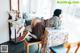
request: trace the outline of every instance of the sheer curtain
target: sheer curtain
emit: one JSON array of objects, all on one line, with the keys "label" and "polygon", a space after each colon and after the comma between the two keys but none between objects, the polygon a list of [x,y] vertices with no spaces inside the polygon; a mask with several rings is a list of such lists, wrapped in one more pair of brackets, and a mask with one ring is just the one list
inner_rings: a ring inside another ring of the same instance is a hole
[{"label": "sheer curtain", "polygon": [[44,19],[50,18],[52,13],[51,14],[52,8],[51,3],[52,5],[52,0],[21,0],[21,4],[22,2],[21,7],[21,11],[23,12],[27,12],[27,13],[31,18],[34,17],[41,17],[39,18],[44,17]]},{"label": "sheer curtain", "polygon": [[[72,4],[60,4],[56,2],[56,7],[55,8],[59,8],[62,9],[63,13],[62,15],[64,16],[62,17],[62,28],[64,28],[66,32],[68,32],[69,34],[72,35],[72,37],[75,37],[75,35],[80,38],[79,34],[80,35],[80,30],[79,30],[79,27],[80,27],[80,15],[79,14],[80,14],[80,3],[78,4],[76,3],[76,4],[73,4],[73,3]],[[77,1],[80,2],[80,0],[66,0],[66,1],[72,1],[73,2],[73,1]],[[70,36],[71,37],[71,36]],[[71,38],[70,39],[71,39]]]},{"label": "sheer curtain", "polygon": [[[57,7],[55,8],[61,8],[64,12],[73,16],[77,16],[78,18],[80,11],[80,4],[80,0],[60,0],[63,1],[72,2],[71,4],[67,4],[63,3],[64,4],[57,3],[58,0],[56,0],[56,5]],[[74,2],[79,2],[79,3],[73,3]]]},{"label": "sheer curtain", "polygon": [[44,19],[46,19],[50,18],[52,13],[51,14],[52,9],[51,4],[51,0],[38,0],[38,6],[36,15],[40,17],[44,17]]},{"label": "sheer curtain", "polygon": [[29,17],[30,8],[29,10],[30,6],[30,0],[20,0],[20,11],[23,16],[23,13],[26,13],[27,16]]}]

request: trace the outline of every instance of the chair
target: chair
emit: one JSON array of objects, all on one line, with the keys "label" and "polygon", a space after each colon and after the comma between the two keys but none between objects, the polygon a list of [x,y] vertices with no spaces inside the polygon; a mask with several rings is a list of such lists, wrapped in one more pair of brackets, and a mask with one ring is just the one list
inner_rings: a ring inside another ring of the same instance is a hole
[{"label": "chair", "polygon": [[27,42],[25,39],[24,42],[24,47],[26,51],[26,53],[30,53],[29,50],[29,46],[33,45],[34,44],[38,44],[38,48],[42,47],[41,46],[41,41],[35,42]]},{"label": "chair", "polygon": [[[66,42],[68,43],[64,43],[64,45],[62,45],[55,47],[50,47],[50,53],[73,53],[71,52],[76,53],[79,51],[80,45],[80,40],[79,42],[71,43]],[[75,49],[72,51],[70,50]],[[77,47],[76,48],[76,46],[77,46]],[[66,50],[66,48],[67,48],[67,49]]]},{"label": "chair", "polygon": [[70,49],[75,46],[77,45],[77,47],[75,51],[74,52],[74,53],[78,53],[77,52],[80,46],[80,40],[79,42],[71,43],[65,43],[64,45],[65,49],[66,47],[67,49],[66,53],[69,53]]},{"label": "chair", "polygon": [[33,19],[31,24],[32,34],[37,35],[37,39],[38,37],[39,41],[32,42],[29,42],[25,40],[24,41],[24,48],[25,48],[27,53],[29,53],[29,46],[34,44],[38,44],[38,48],[41,48],[41,52],[39,53],[46,53],[46,49],[47,41],[48,31],[46,30],[43,22],[40,21],[42,20],[37,19]]},{"label": "chair", "polygon": [[30,46],[34,44],[38,44],[38,48],[41,48],[41,53],[46,53],[46,49],[47,41],[47,35],[48,33],[45,29],[45,35],[40,38],[43,38],[39,41],[33,42],[28,42],[25,40],[23,41],[25,50],[26,50],[26,53],[30,53],[29,50],[29,46]]}]

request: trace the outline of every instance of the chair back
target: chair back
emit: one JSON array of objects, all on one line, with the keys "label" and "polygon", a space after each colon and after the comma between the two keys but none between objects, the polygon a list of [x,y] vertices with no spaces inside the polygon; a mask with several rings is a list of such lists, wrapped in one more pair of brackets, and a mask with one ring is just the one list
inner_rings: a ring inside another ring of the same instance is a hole
[{"label": "chair back", "polygon": [[74,52],[74,53],[78,53],[77,52],[80,46],[80,40],[79,42],[71,43],[65,43],[64,45],[65,49],[66,47],[67,49],[66,53],[69,53],[71,49],[72,48],[76,46],[77,46],[77,47]]}]

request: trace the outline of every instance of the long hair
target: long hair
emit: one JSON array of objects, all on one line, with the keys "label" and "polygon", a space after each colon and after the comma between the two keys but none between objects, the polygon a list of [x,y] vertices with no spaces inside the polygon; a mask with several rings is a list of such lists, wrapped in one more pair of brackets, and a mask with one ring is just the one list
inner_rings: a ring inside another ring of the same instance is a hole
[{"label": "long hair", "polygon": [[38,40],[41,36],[42,35],[43,35],[45,30],[45,26],[43,22],[40,21],[42,20],[34,19],[32,22],[32,34],[36,35],[38,38]]}]

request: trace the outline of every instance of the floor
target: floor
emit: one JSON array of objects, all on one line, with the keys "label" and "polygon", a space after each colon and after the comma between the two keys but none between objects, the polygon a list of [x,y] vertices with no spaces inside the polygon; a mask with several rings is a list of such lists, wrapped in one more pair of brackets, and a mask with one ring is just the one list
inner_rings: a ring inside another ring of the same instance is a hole
[{"label": "floor", "polygon": [[8,53],[25,53],[25,50],[22,42],[16,44],[12,42],[6,42],[0,45],[8,45]]},{"label": "floor", "polygon": [[[15,44],[12,42],[6,42],[0,45],[8,45],[8,53],[26,53],[22,42]],[[60,53],[60,52],[64,53],[63,50],[65,51],[65,49],[62,49],[64,48],[60,46],[61,48],[60,50],[58,46],[58,48],[54,48],[55,51],[60,51],[59,53]],[[72,53],[74,52],[74,49],[76,48],[72,48],[70,53]],[[78,51],[77,53],[80,53],[80,47]],[[61,50],[62,50],[63,51],[61,51]],[[73,51],[73,52],[72,52],[72,51]]]}]

